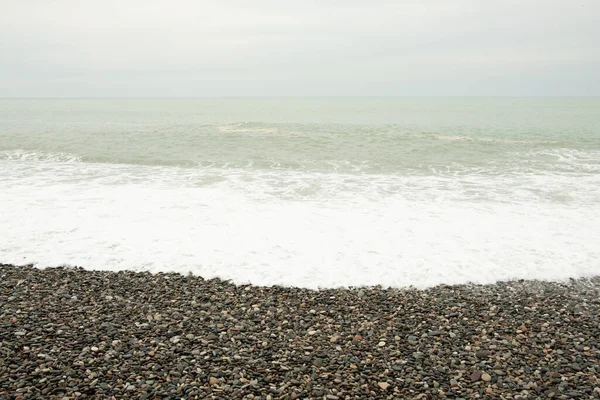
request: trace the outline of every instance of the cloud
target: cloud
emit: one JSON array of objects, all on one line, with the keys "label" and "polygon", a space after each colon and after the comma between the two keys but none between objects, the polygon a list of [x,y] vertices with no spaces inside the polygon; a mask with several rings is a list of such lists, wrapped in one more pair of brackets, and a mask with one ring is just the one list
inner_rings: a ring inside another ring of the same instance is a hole
[{"label": "cloud", "polygon": [[595,39],[600,35],[595,16],[600,15],[600,3],[595,0],[539,0],[484,2],[475,0],[375,1],[323,1],[289,2],[269,0],[246,1],[134,0],[85,2],[70,0],[0,1],[0,52],[0,96],[207,96],[230,95],[495,95],[600,95],[598,70],[600,51]]}]

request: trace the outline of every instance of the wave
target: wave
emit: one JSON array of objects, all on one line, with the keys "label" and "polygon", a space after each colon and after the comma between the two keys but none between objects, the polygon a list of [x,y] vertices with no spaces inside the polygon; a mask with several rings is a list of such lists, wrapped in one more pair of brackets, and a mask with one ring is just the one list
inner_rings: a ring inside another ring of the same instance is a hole
[{"label": "wave", "polygon": [[0,182],[8,181],[31,188],[49,183],[56,184],[157,186],[163,190],[185,189],[194,190],[211,187],[217,190],[232,191],[233,195],[241,195],[258,200],[277,201],[325,201],[344,198],[349,201],[354,197],[375,200],[387,198],[398,198],[414,201],[425,201],[434,198],[440,201],[469,201],[514,204],[532,203],[581,205],[600,203],[600,173],[575,173],[565,168],[545,171],[526,166],[514,167],[511,171],[501,167],[470,167],[457,165],[449,169],[430,169],[426,171],[396,173],[355,171],[342,164],[329,167],[344,169],[340,170],[315,171],[295,169],[236,167],[225,165],[206,165],[202,167],[152,166],[144,165],[60,162],[16,162],[4,164]]},{"label": "wave", "polygon": [[72,154],[60,152],[54,153],[39,152],[18,149],[14,150],[10,150],[0,151],[0,160],[16,161],[39,162],[73,163],[79,163],[83,162],[82,157]]},{"label": "wave", "polygon": [[480,143],[501,144],[509,144],[532,145],[556,145],[563,144],[565,141],[553,140],[531,139],[503,138],[499,138],[475,136],[445,135],[443,134],[431,133],[433,134],[420,134],[422,136],[445,141],[459,141]]},{"label": "wave", "polygon": [[378,138],[384,137],[401,140],[409,138],[418,139],[430,139],[444,141],[469,142],[485,144],[544,145],[554,146],[568,144],[563,140],[536,138],[523,138],[506,136],[494,137],[476,134],[468,135],[462,135],[440,132],[414,131],[395,125],[367,125],[331,124],[325,129],[321,126],[310,124],[281,124],[258,122],[238,122],[223,124],[208,124],[202,126],[214,128],[219,132],[226,133],[260,134],[295,137],[300,136],[304,137],[314,135],[348,136],[354,133],[362,136],[363,140],[369,140],[369,135]]},{"label": "wave", "polygon": [[[188,159],[118,158],[112,159],[100,154],[93,157],[63,152],[49,152],[18,149],[0,151],[0,160],[48,163],[84,163],[199,168],[245,169],[260,170],[384,174],[425,174],[458,175],[475,174],[480,175],[529,174],[558,172],[581,173],[600,173],[600,150],[594,149],[559,148],[543,148],[529,149],[525,148],[508,151],[477,159],[475,152],[465,159],[464,154],[459,152],[454,156],[448,156],[450,150],[439,154],[447,160],[439,160],[425,152],[424,157],[414,156],[412,161],[401,158],[395,159],[390,156],[382,157],[376,154],[367,154],[362,159],[356,153],[353,160],[328,157],[310,157],[311,153],[285,154],[288,158],[269,156],[269,152],[253,154],[249,152],[240,154],[236,157],[224,153],[213,158],[192,158]],[[453,159],[460,157],[464,159]]]},{"label": "wave", "polygon": [[242,133],[248,135],[272,135],[292,137],[297,137],[306,136],[306,132],[302,132],[297,130],[291,130],[284,124],[267,124],[251,122],[242,122],[238,123],[216,124],[211,127],[222,133]]},{"label": "wave", "polygon": [[522,164],[529,165],[533,165],[538,164],[552,166],[554,170],[578,173],[600,173],[600,150],[587,150],[563,148],[564,149],[538,149],[519,153],[515,153],[515,158],[518,158]]}]

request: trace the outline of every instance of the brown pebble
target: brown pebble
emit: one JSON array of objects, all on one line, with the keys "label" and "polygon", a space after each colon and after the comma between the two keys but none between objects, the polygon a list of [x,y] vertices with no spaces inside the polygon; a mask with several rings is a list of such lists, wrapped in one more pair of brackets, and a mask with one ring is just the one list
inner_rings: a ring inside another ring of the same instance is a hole
[{"label": "brown pebble", "polygon": [[471,375],[470,377],[473,382],[475,382],[479,380],[482,376],[482,372],[480,371],[474,371]]}]

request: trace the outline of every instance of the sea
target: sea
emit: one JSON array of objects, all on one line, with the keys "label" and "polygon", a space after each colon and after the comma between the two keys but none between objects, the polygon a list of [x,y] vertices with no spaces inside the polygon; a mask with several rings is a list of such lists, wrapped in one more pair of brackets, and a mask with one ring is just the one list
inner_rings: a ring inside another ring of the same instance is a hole
[{"label": "sea", "polygon": [[346,98],[342,97],[286,98],[116,99],[0,99],[0,262],[41,267],[80,266],[86,269],[191,273],[208,279],[216,277],[243,284],[296,286],[315,289],[372,285],[425,288],[441,284],[486,283],[515,279],[563,280],[600,275],[600,98]]}]

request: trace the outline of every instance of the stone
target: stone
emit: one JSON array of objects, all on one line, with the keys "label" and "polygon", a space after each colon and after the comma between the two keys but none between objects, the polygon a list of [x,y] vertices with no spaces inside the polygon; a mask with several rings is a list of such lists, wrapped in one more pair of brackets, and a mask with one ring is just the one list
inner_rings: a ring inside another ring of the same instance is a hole
[{"label": "stone", "polygon": [[489,351],[485,350],[477,350],[476,353],[475,352],[477,358],[487,358],[489,355]]},{"label": "stone", "polygon": [[[0,265],[0,355],[0,391],[28,398],[222,398],[327,398],[475,398],[575,398],[600,397],[597,360],[598,332],[600,277],[558,283],[537,281],[509,281],[488,285],[441,285],[424,290],[365,288],[362,300],[358,300],[357,291],[332,289],[312,290],[292,287],[237,285],[227,281],[166,273],[91,271],[68,268],[40,269]],[[111,302],[103,298],[107,293],[115,297]],[[18,303],[5,300],[16,295]]]},{"label": "stone", "polygon": [[482,372],[480,371],[475,371],[471,374],[470,379],[471,377],[471,381],[475,382],[479,380],[482,376]]},{"label": "stone", "polygon": [[386,382],[378,382],[378,386],[383,390],[387,390],[390,386],[390,384]]}]

